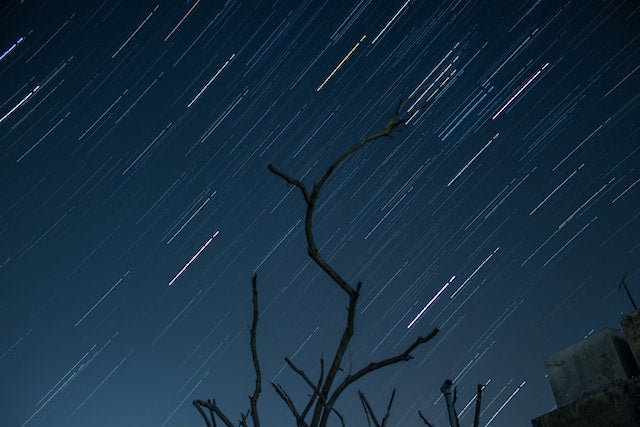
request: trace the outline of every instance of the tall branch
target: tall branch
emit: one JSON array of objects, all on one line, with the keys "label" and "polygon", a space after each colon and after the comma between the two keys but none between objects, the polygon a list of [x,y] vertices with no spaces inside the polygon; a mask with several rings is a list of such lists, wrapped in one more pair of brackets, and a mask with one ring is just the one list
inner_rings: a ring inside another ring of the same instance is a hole
[{"label": "tall branch", "polygon": [[254,427],[259,427],[260,425],[257,407],[257,403],[259,395],[261,392],[261,373],[257,351],[257,345],[256,341],[258,318],[259,315],[258,308],[257,279],[257,275],[255,273],[252,278],[252,293],[253,297],[252,301],[253,305],[253,318],[250,335],[250,344],[254,368],[256,373],[254,393],[249,397],[250,401],[250,412]]},{"label": "tall branch", "polygon": [[357,301],[360,294],[361,282],[358,282],[355,292],[350,295],[348,309],[347,322],[332,364],[325,380],[320,394],[320,398],[314,410],[312,421],[313,426],[319,425],[322,427],[326,426],[327,420],[336,399],[327,401],[333,382],[338,371],[343,357],[350,341],[353,335],[354,330]]},{"label": "tall branch", "polygon": [[402,354],[384,361],[371,363],[367,367],[353,375],[349,374],[345,380],[333,393],[331,398],[327,400],[337,373],[349,343],[353,335],[356,309],[361,283],[354,288],[322,257],[315,242],[312,225],[314,211],[319,194],[323,186],[338,166],[351,155],[371,142],[386,136],[390,136],[395,129],[410,119],[408,115],[402,117],[403,111],[409,99],[417,93],[418,89],[408,98],[400,101],[396,109],[383,129],[366,137],[346,150],[332,162],[319,180],[313,186],[310,195],[304,183],[271,165],[267,166],[271,172],[300,189],[307,207],[305,215],[305,232],[308,248],[308,254],[321,269],[326,272],[349,297],[347,320],[337,351],[321,390],[314,410],[311,425],[325,427],[335,401],[340,394],[349,384],[367,373],[387,365],[404,360],[410,360],[410,351],[437,333],[437,329],[424,341],[420,337]]},{"label": "tall branch", "polygon": [[479,427],[479,423],[481,404],[481,400],[482,390],[484,386],[482,384],[478,384],[477,387],[476,401],[474,419],[473,427]]}]

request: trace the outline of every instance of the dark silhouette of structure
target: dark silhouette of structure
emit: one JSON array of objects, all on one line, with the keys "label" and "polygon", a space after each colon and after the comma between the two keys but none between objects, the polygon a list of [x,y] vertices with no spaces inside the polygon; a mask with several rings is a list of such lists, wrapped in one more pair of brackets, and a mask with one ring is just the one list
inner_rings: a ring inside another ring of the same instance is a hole
[{"label": "dark silhouette of structure", "polygon": [[534,427],[627,427],[640,426],[640,311],[636,310],[620,319],[622,331],[615,329],[604,329],[577,343],[545,359],[545,366],[558,408],[531,421]]}]

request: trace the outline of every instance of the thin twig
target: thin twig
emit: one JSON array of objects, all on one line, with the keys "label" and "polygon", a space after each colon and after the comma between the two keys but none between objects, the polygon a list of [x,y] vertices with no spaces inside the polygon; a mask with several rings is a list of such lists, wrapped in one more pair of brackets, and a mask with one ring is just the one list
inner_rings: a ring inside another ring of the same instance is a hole
[{"label": "thin twig", "polygon": [[373,422],[375,427],[380,427],[380,423],[377,420],[374,412],[362,391],[358,390],[358,395],[364,407],[368,423],[369,421],[370,417]]},{"label": "thin twig", "polygon": [[426,425],[430,427],[436,427],[426,419],[423,415],[420,410],[418,410],[418,414],[419,416]]},{"label": "thin twig", "polygon": [[388,404],[386,412],[382,420],[381,427],[385,427],[388,420],[390,416],[390,412],[393,401],[395,396],[396,390],[395,388],[394,388]]},{"label": "thin twig", "polygon": [[280,385],[275,383],[271,382],[272,385],[278,394],[282,399],[288,407],[296,419],[298,427],[307,427],[307,425],[303,418],[298,413],[292,400],[289,396]]}]

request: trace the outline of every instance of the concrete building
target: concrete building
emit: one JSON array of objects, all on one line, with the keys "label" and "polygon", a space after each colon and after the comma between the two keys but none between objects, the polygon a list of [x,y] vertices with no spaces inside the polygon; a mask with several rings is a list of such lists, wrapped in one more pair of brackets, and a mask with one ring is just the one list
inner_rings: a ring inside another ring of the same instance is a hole
[{"label": "concrete building", "polygon": [[624,332],[614,329],[604,329],[581,341],[545,359],[545,366],[557,406],[555,410],[531,420],[533,427],[625,427],[640,426],[640,312],[637,310],[620,320]]}]

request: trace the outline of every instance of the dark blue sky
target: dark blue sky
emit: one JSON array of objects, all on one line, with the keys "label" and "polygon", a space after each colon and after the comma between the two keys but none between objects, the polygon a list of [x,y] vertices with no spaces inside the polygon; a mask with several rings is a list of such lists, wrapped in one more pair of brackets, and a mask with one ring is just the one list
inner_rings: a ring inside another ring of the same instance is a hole
[{"label": "dark blue sky", "polygon": [[[282,362],[286,355],[316,378],[320,357],[334,354],[345,317],[346,295],[307,257],[303,229],[304,204],[300,193],[266,170],[270,162],[311,186],[335,157],[363,137],[383,128],[400,99],[411,95],[425,105],[393,137],[376,141],[340,165],[320,195],[314,225],[320,251],[348,281],[363,283],[351,353],[354,368],[401,352],[417,336],[440,326],[438,337],[416,350],[413,362],[380,370],[348,390],[337,406],[351,427],[366,423],[356,392],[361,388],[381,414],[393,387],[399,388],[391,417],[392,426],[419,426],[418,408],[438,426],[447,426],[439,387],[446,377],[458,384],[459,412],[474,396],[476,383],[485,383],[483,425],[522,426],[555,406],[542,363],[545,357],[604,327],[613,326],[632,306],[617,286],[623,274],[640,300],[640,132],[640,4],[635,1],[334,1],[38,2],[13,0],[0,6],[0,321],[0,374],[1,424],[9,426],[203,426],[191,400],[214,398],[233,420],[247,408],[253,385],[248,329],[251,319],[251,275],[257,271],[261,310],[258,345],[265,380],[260,406],[265,426],[293,425],[293,419],[268,382],[278,382],[301,402],[309,390]],[[463,424],[471,423],[472,409],[462,413]]]}]

